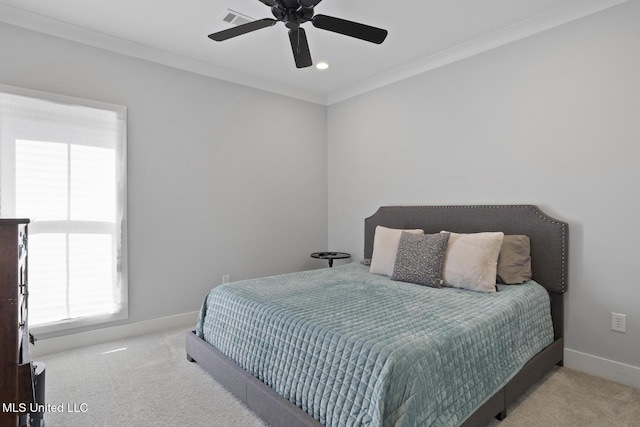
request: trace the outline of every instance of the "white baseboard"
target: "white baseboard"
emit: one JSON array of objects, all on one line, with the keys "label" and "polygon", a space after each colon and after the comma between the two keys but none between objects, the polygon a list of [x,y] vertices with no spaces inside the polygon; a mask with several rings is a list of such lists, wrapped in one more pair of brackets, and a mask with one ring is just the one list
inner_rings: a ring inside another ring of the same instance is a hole
[{"label": "white baseboard", "polygon": [[198,311],[122,325],[73,334],[46,339],[37,340],[36,344],[31,349],[31,357],[33,361],[38,357],[67,350],[119,340],[145,334],[159,332],[171,329],[183,327],[195,327],[197,321]]},{"label": "white baseboard", "polygon": [[640,367],[633,366],[569,349],[565,347],[564,352],[564,366],[619,383],[640,389]]}]

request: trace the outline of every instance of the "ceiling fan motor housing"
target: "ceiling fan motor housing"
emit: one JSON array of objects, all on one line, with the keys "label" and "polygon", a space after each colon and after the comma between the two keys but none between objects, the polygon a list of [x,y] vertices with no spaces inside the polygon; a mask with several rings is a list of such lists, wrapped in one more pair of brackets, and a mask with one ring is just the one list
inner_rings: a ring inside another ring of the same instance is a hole
[{"label": "ceiling fan motor housing", "polygon": [[292,29],[297,29],[302,23],[312,20],[314,13],[313,6],[304,6],[302,1],[298,2],[298,0],[286,0],[278,2],[279,4],[271,7],[272,13],[277,20],[284,22],[287,28]]}]

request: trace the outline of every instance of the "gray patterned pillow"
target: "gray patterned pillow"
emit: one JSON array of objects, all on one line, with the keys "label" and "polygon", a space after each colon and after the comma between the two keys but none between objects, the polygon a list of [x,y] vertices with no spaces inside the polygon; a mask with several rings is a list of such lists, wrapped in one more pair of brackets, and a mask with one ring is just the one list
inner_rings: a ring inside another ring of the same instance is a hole
[{"label": "gray patterned pillow", "polygon": [[436,288],[440,288],[443,283],[442,272],[445,254],[450,233],[426,234],[422,235],[403,232],[401,236],[398,249],[393,273],[392,280],[414,283]]}]

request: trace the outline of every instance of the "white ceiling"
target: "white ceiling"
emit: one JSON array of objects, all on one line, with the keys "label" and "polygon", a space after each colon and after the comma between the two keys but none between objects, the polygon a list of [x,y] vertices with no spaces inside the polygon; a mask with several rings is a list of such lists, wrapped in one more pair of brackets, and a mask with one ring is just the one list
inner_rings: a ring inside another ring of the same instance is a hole
[{"label": "white ceiling", "polygon": [[176,67],[322,104],[330,104],[407,77],[548,29],[616,5],[627,0],[416,0],[401,2],[377,0],[324,0],[315,8],[315,12],[388,29],[389,35],[381,46],[316,28],[309,23],[304,24],[314,63],[325,61],[330,64],[330,69],[321,71],[313,67],[297,69],[294,63],[286,29],[282,23],[222,42],[214,42],[206,36],[231,26],[221,20],[229,8],[256,19],[272,17],[269,8],[258,0],[46,0],[0,0],[0,21]]}]

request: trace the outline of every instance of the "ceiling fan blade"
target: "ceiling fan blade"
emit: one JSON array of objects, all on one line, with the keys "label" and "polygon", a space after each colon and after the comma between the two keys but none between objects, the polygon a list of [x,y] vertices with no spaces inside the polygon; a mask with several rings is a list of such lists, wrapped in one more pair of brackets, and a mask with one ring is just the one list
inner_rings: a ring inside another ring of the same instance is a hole
[{"label": "ceiling fan blade", "polygon": [[241,35],[263,28],[272,26],[279,21],[271,18],[266,18],[264,19],[258,20],[251,22],[235,27],[230,28],[222,31],[211,34],[208,37],[216,41],[222,41]]},{"label": "ceiling fan blade", "polygon": [[295,62],[297,68],[303,68],[308,67],[312,65],[312,61],[309,48],[308,43],[305,32],[303,28],[299,28],[297,29],[293,29],[289,31],[289,36],[291,44]]},{"label": "ceiling fan blade", "polygon": [[388,33],[387,30],[382,29],[359,23],[320,14],[321,15],[315,15],[312,19],[312,23],[315,27],[368,41],[373,43],[380,44],[384,41]]},{"label": "ceiling fan blade", "polygon": [[258,0],[268,6],[273,7],[271,6],[276,6],[279,4],[274,0]]}]

